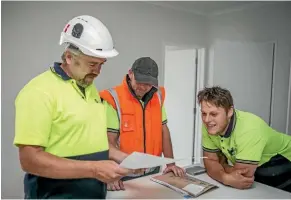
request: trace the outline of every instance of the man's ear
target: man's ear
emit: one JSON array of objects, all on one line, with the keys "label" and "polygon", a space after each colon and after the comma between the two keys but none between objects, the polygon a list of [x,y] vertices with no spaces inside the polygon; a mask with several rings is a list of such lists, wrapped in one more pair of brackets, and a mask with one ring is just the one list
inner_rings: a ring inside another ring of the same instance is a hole
[{"label": "man's ear", "polygon": [[234,113],[234,109],[232,105],[228,111],[227,116],[228,114],[228,118],[231,118]]},{"label": "man's ear", "polygon": [[132,70],[133,69],[129,69],[128,74],[130,79],[132,80],[134,78],[134,74]]},{"label": "man's ear", "polygon": [[70,65],[71,64],[72,64],[73,55],[68,51],[66,51],[65,54],[66,63]]}]

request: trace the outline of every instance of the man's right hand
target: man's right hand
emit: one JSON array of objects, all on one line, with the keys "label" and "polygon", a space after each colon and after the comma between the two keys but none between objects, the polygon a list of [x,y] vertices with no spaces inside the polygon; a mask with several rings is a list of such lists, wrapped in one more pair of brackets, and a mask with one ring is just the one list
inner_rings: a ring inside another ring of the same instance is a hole
[{"label": "man's right hand", "polygon": [[99,161],[95,162],[95,165],[93,165],[93,170],[94,178],[95,178],[105,183],[111,183],[115,181],[119,180],[123,177],[133,172],[131,170],[120,167],[115,161],[109,160],[105,160],[107,161]]},{"label": "man's right hand", "polygon": [[225,177],[224,184],[227,185],[231,186],[238,189],[246,189],[251,187],[254,181],[254,177],[246,177],[243,175],[247,173],[247,169],[237,169],[239,170],[234,170],[233,172],[226,174],[225,173]]},{"label": "man's right hand", "polygon": [[107,190],[110,191],[116,191],[125,190],[125,188],[123,184],[123,181],[121,180],[120,180],[110,183],[107,184]]}]

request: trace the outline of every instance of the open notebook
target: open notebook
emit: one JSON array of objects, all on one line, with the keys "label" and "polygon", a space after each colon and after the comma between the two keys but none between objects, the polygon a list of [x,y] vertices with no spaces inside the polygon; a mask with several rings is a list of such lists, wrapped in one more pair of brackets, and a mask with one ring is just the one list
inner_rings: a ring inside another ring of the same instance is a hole
[{"label": "open notebook", "polygon": [[192,197],[197,197],[204,193],[205,193],[213,189],[218,188],[218,186],[209,183],[187,175],[183,178],[179,177],[176,177],[172,172],[170,173],[164,174],[151,177],[151,180],[165,186],[170,188],[184,195],[188,195]]}]

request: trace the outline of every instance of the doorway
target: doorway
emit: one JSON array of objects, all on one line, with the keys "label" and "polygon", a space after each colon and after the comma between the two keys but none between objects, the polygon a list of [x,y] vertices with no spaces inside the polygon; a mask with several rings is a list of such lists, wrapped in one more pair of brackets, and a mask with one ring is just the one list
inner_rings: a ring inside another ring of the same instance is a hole
[{"label": "doorway", "polygon": [[174,46],[165,46],[165,55],[164,84],[166,91],[165,106],[167,114],[168,125],[171,135],[174,157],[176,159],[182,159],[176,164],[183,167],[194,163],[201,162],[199,158],[194,159],[197,155],[201,156],[201,121],[199,112],[197,112],[198,105],[196,97],[199,90],[204,87],[204,58],[205,56],[204,49],[184,47]]}]

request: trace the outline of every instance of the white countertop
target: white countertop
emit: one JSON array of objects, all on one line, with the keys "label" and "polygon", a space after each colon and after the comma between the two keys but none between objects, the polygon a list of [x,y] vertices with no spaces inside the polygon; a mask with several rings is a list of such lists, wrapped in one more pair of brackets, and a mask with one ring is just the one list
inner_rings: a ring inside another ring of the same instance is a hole
[{"label": "white countertop", "polygon": [[[227,199],[225,198],[232,199],[291,199],[291,193],[286,192],[260,183],[255,182],[252,188],[245,190],[240,190],[225,186],[216,181],[212,179],[205,173],[194,177],[208,182],[217,185],[219,188],[209,191],[196,198],[198,199],[220,199],[218,198]],[[176,192],[166,187],[152,181],[150,180],[150,176],[143,177],[124,182],[125,191],[108,191],[107,195],[107,199],[183,199],[183,195]],[[156,174],[151,176],[156,176]]]}]

